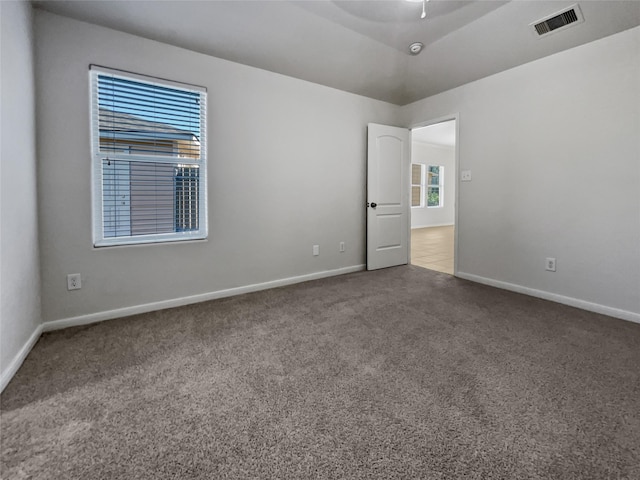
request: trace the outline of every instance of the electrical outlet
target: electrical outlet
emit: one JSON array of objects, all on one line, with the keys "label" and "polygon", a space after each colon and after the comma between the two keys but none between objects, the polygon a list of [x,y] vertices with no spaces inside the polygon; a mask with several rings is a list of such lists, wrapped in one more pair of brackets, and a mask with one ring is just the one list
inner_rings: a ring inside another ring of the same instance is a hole
[{"label": "electrical outlet", "polygon": [[345,252],[346,250],[346,245],[344,241],[341,241],[339,244],[339,251],[341,252]]},{"label": "electrical outlet", "polygon": [[68,290],[74,290],[81,289],[81,274],[77,273],[75,274],[71,274],[67,275],[67,286]]},{"label": "electrical outlet", "polygon": [[548,257],[547,256],[545,263],[545,269],[548,271],[555,272],[556,270],[556,258]]},{"label": "electrical outlet", "polygon": [[313,245],[313,256],[319,256],[320,252],[319,247],[319,245]]}]

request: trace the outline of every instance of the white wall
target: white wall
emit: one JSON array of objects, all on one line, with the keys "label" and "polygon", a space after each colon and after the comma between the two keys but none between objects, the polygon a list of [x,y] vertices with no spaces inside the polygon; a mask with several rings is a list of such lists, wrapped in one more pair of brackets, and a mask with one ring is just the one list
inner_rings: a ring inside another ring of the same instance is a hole
[{"label": "white wall", "polygon": [[[473,182],[459,183],[458,228],[458,268],[463,276],[516,289],[549,297],[640,321],[640,31],[639,27],[510,70],[403,107],[405,125],[415,125],[428,119],[459,112],[459,170],[472,170]],[[544,257],[557,257],[557,273],[544,271]]]},{"label": "white wall", "polygon": [[33,48],[32,12],[29,2],[0,2],[0,55],[2,59],[0,68],[1,112],[0,142],[1,146],[0,177],[0,357],[0,391],[4,387],[28,352],[31,344],[36,340],[41,320],[37,212]]},{"label": "white wall", "polygon": [[[360,265],[365,262],[365,206],[366,123],[371,122],[394,124],[398,122],[399,107],[351,94],[43,12],[36,11],[36,37],[40,214],[44,321],[53,321],[281,279]],[[205,242],[92,249],[91,220],[88,65],[95,64],[208,87],[209,239]],[[82,290],[66,291],[66,274],[82,273]],[[312,244],[320,244],[321,256],[312,257]],[[346,241],[347,251],[339,254],[338,242]]]},{"label": "white wall", "polygon": [[413,141],[412,144],[412,163],[420,163],[425,165],[425,172],[428,165],[444,167],[443,206],[427,208],[426,203],[424,207],[415,207],[411,208],[411,224],[412,228],[417,228],[433,226],[451,225],[455,224],[455,147],[431,144]]}]

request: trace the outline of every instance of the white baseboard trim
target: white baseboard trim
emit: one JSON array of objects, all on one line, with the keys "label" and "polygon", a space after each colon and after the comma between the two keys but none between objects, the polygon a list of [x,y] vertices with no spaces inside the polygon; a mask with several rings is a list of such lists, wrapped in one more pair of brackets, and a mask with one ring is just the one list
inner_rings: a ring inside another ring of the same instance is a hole
[{"label": "white baseboard trim", "polygon": [[548,300],[597,313],[637,323],[640,323],[640,314],[629,311],[606,306],[571,297],[565,296],[501,281],[463,272],[457,272],[456,276],[460,278],[487,285]]},{"label": "white baseboard trim", "polygon": [[0,376],[0,393],[5,389],[24,361],[39,338],[43,330],[40,324],[34,331],[29,338],[10,363],[8,367],[4,370]]},{"label": "white baseboard trim", "polygon": [[313,280],[365,270],[366,266],[362,264],[353,266],[319,272],[239,287],[232,288],[208,293],[178,298],[90,314],[46,322],[36,328],[30,337],[7,367],[0,375],[0,393],[7,386],[22,364],[42,333],[45,332],[74,326],[78,326],[143,313],[237,295]]},{"label": "white baseboard trim", "polygon": [[366,265],[361,264],[353,266],[330,270],[254,284],[185,297],[178,298],[111,310],[46,322],[42,326],[43,332],[84,325],[112,319],[191,304],[274,288],[308,281],[365,270]]},{"label": "white baseboard trim", "polygon": [[411,228],[412,229],[428,228],[433,227],[452,226],[456,225],[453,223],[443,223],[441,224],[437,224],[417,225],[412,225]]}]

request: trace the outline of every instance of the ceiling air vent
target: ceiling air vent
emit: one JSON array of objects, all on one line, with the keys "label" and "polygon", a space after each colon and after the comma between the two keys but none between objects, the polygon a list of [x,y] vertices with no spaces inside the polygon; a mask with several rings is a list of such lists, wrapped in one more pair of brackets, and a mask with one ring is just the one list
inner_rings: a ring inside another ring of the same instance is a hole
[{"label": "ceiling air vent", "polygon": [[559,30],[564,29],[577,24],[582,23],[584,19],[578,5],[574,4],[568,8],[537,21],[530,24],[534,29],[538,36],[543,36]]}]

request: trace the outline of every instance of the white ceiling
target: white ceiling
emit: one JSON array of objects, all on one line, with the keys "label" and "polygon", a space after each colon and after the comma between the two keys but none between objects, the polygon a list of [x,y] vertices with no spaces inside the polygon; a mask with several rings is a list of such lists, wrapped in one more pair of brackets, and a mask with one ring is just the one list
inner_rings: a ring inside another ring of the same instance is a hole
[{"label": "white ceiling", "polygon": [[[518,0],[507,2],[490,0],[474,1],[432,0],[427,3],[427,19],[420,20],[421,4],[402,0],[381,0],[321,1],[313,0],[157,1],[115,0],[73,1],[42,0],[33,2],[35,6],[59,14],[237,62],[401,105],[432,95],[530,61],[640,25],[640,1],[586,0],[578,2],[585,19],[584,23],[540,38],[533,34],[529,24],[575,3],[571,1]],[[416,40],[425,44],[425,50],[418,56],[409,56],[407,46]]]},{"label": "white ceiling", "polygon": [[453,120],[435,124],[429,126],[412,129],[412,141],[417,142],[451,147],[455,145],[456,138],[455,133],[455,128],[456,122]]}]

